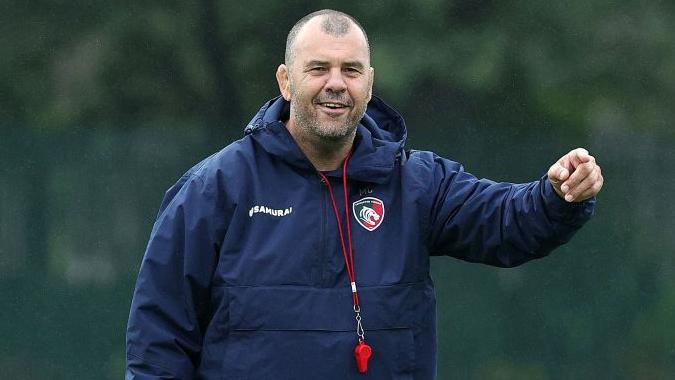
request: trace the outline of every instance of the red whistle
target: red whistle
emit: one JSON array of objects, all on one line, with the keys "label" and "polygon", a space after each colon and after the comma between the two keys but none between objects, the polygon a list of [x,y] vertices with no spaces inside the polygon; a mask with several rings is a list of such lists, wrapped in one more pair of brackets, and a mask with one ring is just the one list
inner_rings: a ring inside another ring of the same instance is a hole
[{"label": "red whistle", "polygon": [[372,353],[372,349],[369,345],[362,341],[360,341],[354,350],[355,359],[356,359],[357,368],[360,373],[364,373],[367,371],[368,361]]}]

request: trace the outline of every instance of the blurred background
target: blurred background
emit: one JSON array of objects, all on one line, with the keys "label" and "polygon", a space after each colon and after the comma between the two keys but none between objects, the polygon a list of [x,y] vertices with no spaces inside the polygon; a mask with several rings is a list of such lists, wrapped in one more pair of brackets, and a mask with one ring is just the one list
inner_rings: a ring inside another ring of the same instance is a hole
[{"label": "blurred background", "polygon": [[499,269],[437,257],[432,262],[439,303],[439,379],[457,378],[476,379],[675,379],[675,204],[671,201],[675,187],[675,3],[671,1],[604,0],[538,1],[347,1],[245,2],[223,1],[0,1],[0,376],[4,379],[121,379],[124,371],[124,334],[134,283],[150,230],[165,190],[193,164],[242,135],[243,128],[262,103],[278,93],[273,71],[283,59],[285,36],[296,20],[313,10],[329,7],[352,13],[368,30],[376,73],[375,92],[405,115],[409,130],[408,148],[427,149],[463,163],[470,173],[502,181],[521,182],[538,179],[559,156],[578,146],[588,147],[602,166],[606,181],[594,217],[572,242],[547,258],[513,269]]}]

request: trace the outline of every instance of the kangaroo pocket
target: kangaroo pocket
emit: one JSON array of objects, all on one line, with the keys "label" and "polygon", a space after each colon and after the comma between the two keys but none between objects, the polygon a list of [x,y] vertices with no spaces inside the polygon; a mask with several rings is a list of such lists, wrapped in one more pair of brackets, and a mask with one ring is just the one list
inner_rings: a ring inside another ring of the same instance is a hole
[{"label": "kangaroo pocket", "polygon": [[[348,289],[329,289],[292,286],[267,286],[263,287],[228,287],[230,319],[228,348],[225,356],[226,366],[238,369],[242,377],[250,379],[364,379],[357,371],[353,351],[357,341],[355,330],[356,326],[351,300],[351,294]],[[366,341],[374,350],[368,364],[368,378],[379,379],[410,379],[415,366],[415,347],[416,311],[423,299],[424,284],[386,286],[359,288]]]}]

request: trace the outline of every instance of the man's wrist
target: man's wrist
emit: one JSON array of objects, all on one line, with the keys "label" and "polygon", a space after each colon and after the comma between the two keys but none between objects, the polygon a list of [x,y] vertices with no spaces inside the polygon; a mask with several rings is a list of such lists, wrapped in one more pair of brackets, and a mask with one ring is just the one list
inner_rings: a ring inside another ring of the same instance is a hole
[{"label": "man's wrist", "polygon": [[546,175],[542,179],[543,185],[542,194],[544,198],[544,202],[552,217],[556,220],[571,224],[583,223],[592,216],[596,199],[594,197],[578,202],[568,202],[558,193]]}]

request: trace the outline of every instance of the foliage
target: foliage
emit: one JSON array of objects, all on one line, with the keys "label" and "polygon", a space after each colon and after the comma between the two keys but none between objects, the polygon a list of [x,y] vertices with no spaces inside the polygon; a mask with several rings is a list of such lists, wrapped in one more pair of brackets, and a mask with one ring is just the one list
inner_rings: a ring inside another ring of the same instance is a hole
[{"label": "foliage", "polygon": [[[668,100],[675,97],[675,37],[673,4],[659,1],[572,1],[552,4],[532,1],[498,2],[486,0],[471,2],[350,2],[341,7],[357,16],[367,28],[371,39],[377,91],[405,109],[415,110],[420,103],[429,103],[478,122],[484,122],[482,110],[498,114],[498,119],[522,127],[522,113],[579,129],[616,127],[664,130],[675,116]],[[263,100],[277,93],[273,72],[282,59],[286,33],[295,20],[312,9],[333,5],[298,2],[292,4],[251,1],[245,3],[204,0],[192,3],[166,2],[48,2],[40,4],[7,0],[0,66],[0,84],[7,94],[0,101],[3,116],[19,123],[49,127],[115,125],[119,128],[137,120],[201,121],[216,126],[241,124]]]}]

